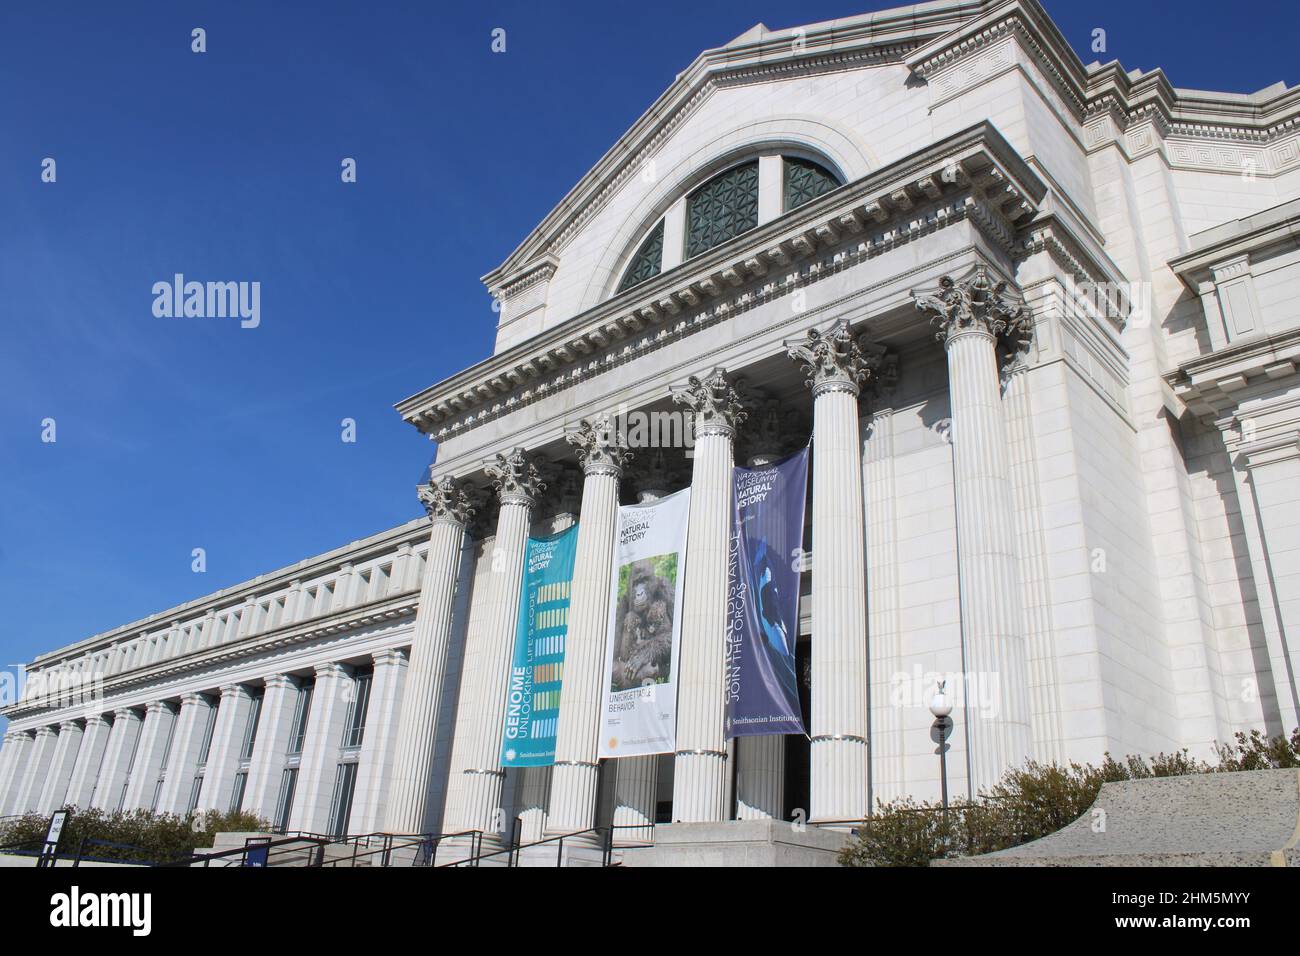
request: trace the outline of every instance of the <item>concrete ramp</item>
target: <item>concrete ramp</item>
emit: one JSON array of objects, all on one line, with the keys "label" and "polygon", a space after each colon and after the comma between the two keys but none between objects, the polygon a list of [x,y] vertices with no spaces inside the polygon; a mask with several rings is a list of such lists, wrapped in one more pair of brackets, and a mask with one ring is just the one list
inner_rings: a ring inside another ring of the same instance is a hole
[{"label": "concrete ramp", "polygon": [[933,862],[939,866],[1300,866],[1300,769],[1216,773],[1105,783],[1090,811],[1060,831],[1024,845],[986,855]]}]

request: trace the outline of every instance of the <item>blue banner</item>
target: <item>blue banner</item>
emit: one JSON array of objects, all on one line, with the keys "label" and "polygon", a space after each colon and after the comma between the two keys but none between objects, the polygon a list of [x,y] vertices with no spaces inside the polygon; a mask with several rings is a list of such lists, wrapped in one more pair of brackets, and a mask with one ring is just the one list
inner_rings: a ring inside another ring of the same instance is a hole
[{"label": "blue banner", "polygon": [[768,466],[734,469],[732,538],[729,558],[726,649],[726,737],[779,734],[806,733],[799,701],[794,649],[798,633],[798,606],[807,479],[808,448]]},{"label": "blue banner", "polygon": [[543,538],[530,538],[527,543],[523,583],[509,684],[501,760],[502,767],[527,767],[548,766],[554,763],[563,667],[578,528],[576,524],[562,532]]}]

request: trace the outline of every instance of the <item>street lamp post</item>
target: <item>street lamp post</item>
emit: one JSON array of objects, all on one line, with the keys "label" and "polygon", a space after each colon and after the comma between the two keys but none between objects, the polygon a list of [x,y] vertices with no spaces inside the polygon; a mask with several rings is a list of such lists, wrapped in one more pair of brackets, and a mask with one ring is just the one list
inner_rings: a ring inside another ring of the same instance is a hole
[{"label": "street lamp post", "polygon": [[936,694],[932,699],[929,706],[930,711],[935,718],[934,729],[937,730],[941,771],[942,805],[946,824],[949,803],[946,767],[946,739],[953,723],[950,717],[952,705],[945,692],[946,681],[939,681]]}]

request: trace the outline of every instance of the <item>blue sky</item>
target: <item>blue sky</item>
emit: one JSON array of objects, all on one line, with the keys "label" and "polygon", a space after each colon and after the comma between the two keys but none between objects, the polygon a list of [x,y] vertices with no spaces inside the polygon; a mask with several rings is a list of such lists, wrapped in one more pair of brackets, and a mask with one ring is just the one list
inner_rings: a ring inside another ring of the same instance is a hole
[{"label": "blue sky", "polygon": [[[496,318],[478,278],[496,265],[700,50],[726,42],[759,20],[776,29],[891,5],[826,2],[479,3],[51,2],[3,5],[0,15],[0,279],[0,664],[7,665],[402,522],[421,513],[412,489],[432,447],[392,411],[392,403],[488,355]],[[1106,29],[1109,54],[1130,68],[1164,66],[1175,85],[1246,92],[1297,76],[1295,3],[1253,3],[1250,18],[1221,3],[1051,2],[1046,6],[1087,63],[1092,29]],[[260,327],[243,330],[233,320],[155,319],[151,286],[178,272],[199,280],[258,280],[262,288]],[[341,158],[357,159],[358,183],[340,183]],[[206,28],[208,52],[190,52],[190,30]],[[57,183],[40,183],[42,158],[57,160]],[[507,30],[507,53],[490,52],[490,31]],[[206,549],[207,573],[191,572],[191,550]],[[357,442],[339,440],[344,417],[357,421]],[[45,418],[55,419],[57,442],[40,441]]]}]

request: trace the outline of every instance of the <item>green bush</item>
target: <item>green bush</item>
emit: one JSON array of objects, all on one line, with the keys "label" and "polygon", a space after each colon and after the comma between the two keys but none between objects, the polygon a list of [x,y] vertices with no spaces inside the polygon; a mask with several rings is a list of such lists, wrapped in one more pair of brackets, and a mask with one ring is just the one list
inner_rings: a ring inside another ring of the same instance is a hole
[{"label": "green bush", "polygon": [[1289,738],[1280,735],[1270,739],[1257,732],[1235,734],[1235,745],[1218,745],[1218,766],[1191,758],[1186,750],[1146,758],[1129,754],[1122,762],[1105,753],[1101,766],[1073,763],[1066,766],[1033,762],[1007,771],[995,786],[980,793],[978,800],[952,801],[946,814],[939,802],[921,802],[909,798],[881,803],[838,857],[845,866],[925,866],[935,859],[994,852],[1051,834],[1082,816],[1093,804],[1103,782],[1204,773],[1300,767],[1300,727]]},{"label": "green bush", "polygon": [[[145,810],[107,812],[103,810],[69,808],[72,812],[61,837],[60,857],[75,855],[84,838],[126,845],[121,847],[88,845],[84,852],[88,858],[142,862],[165,862],[186,856],[198,849],[210,847],[217,832],[268,830],[269,824],[253,815],[241,812],[221,813],[213,812],[197,815],[154,814]],[[0,845],[31,843],[30,849],[38,850],[45,836],[49,823],[48,815],[29,813],[0,825]]]}]

